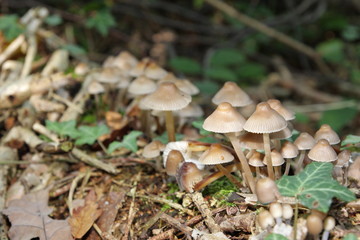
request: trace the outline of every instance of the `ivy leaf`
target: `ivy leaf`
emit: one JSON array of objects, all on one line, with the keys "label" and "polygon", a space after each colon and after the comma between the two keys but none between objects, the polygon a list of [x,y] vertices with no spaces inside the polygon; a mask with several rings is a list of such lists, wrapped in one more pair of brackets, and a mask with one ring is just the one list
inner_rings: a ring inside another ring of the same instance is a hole
[{"label": "ivy leaf", "polygon": [[224,48],[216,51],[213,55],[211,59],[211,66],[223,66],[234,65],[238,65],[244,62],[245,60],[245,56],[240,50],[233,48]]},{"label": "ivy leaf", "polygon": [[231,81],[236,82],[237,78],[235,72],[225,67],[214,67],[210,69],[208,69],[205,71],[205,75],[210,78],[216,79],[224,82],[229,81]]},{"label": "ivy leaf", "polygon": [[317,162],[313,162],[307,166],[304,170],[297,175],[293,176],[283,176],[277,183],[281,195],[286,196],[294,197],[298,198],[303,205],[311,209],[316,209],[326,213],[329,209],[333,196],[344,201],[352,201],[356,199],[354,194],[344,186],[340,185],[337,181],[332,178],[333,165],[331,163]]},{"label": "ivy leaf", "polygon": [[345,139],[341,142],[341,146],[344,146],[350,144],[359,144],[360,142],[360,136],[354,135],[350,135],[352,134],[348,135],[347,135]]},{"label": "ivy leaf", "polygon": [[266,240],[288,240],[286,237],[280,234],[270,233],[272,234],[267,235],[265,239]]},{"label": "ivy leaf", "polygon": [[78,132],[76,129],[76,122],[77,121],[73,120],[62,122],[54,122],[47,120],[45,122],[46,128],[56,133],[61,136],[68,136],[72,138],[76,138],[78,136]]},{"label": "ivy leaf", "polygon": [[140,131],[131,131],[129,134],[125,135],[122,141],[121,142],[117,141],[112,142],[109,146],[108,148],[108,152],[111,153],[115,150],[122,147],[131,150],[132,152],[136,152],[138,150],[138,146],[137,145],[136,140],[138,136],[142,135],[142,132]]},{"label": "ivy leaf", "polygon": [[172,58],[169,63],[172,68],[176,70],[185,74],[200,74],[201,72],[201,65],[196,61],[190,58],[184,57],[175,57],[177,58]]},{"label": "ivy leaf", "polygon": [[192,124],[192,126],[198,129],[199,129],[199,131],[200,135],[201,135],[205,136],[210,134],[210,132],[204,129],[203,126],[204,120],[196,120],[198,121],[193,121]]},{"label": "ivy leaf", "polygon": [[105,125],[101,124],[103,125],[95,126],[81,126],[78,128],[77,139],[75,143],[77,145],[89,144],[93,144],[99,137],[105,134],[109,133],[109,128]]},{"label": "ivy leaf", "polygon": [[356,235],[351,233],[346,235],[345,236],[343,240],[357,240],[358,239]]},{"label": "ivy leaf", "polygon": [[94,28],[103,36],[107,36],[108,32],[110,27],[112,27],[116,25],[115,19],[114,18],[109,10],[110,9],[103,9],[95,12],[95,14],[89,18],[86,22],[86,26],[89,28]]},{"label": "ivy leaf", "polygon": [[[156,137],[155,136],[154,140],[157,140],[163,143],[163,144],[167,144],[169,142],[168,137],[168,135],[166,131],[161,135]],[[175,135],[176,141],[179,141],[183,139],[185,137],[183,136],[185,135],[181,134],[176,133]]]}]

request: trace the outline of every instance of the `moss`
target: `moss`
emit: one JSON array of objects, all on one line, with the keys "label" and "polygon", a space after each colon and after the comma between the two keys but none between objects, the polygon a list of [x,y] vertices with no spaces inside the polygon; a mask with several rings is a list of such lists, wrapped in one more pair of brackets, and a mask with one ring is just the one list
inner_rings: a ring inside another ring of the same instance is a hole
[{"label": "moss", "polygon": [[228,196],[233,192],[237,191],[238,190],[236,186],[229,181],[226,177],[223,177],[210,184],[204,189],[203,194],[205,196],[211,196],[217,201],[216,205],[221,206],[234,206],[235,204],[227,201]]}]

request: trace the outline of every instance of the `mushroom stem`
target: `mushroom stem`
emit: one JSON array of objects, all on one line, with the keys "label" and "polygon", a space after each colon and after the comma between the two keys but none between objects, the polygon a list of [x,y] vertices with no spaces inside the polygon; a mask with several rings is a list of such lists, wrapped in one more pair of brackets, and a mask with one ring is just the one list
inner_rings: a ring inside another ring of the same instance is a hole
[{"label": "mushroom stem", "polygon": [[274,172],[271,157],[270,139],[269,133],[264,133],[263,136],[264,145],[265,153],[265,161],[267,165],[267,169],[269,178],[273,180],[275,179],[274,176]]},{"label": "mushroom stem", "polygon": [[330,232],[326,230],[323,232],[322,239],[323,240],[328,240],[329,236],[329,234]]},{"label": "mushroom stem", "polygon": [[[220,171],[218,171],[208,176],[202,180],[194,186],[194,191],[198,191],[204,188],[211,183],[215,181],[225,175],[224,174],[224,173]],[[235,164],[231,164],[231,165],[226,166],[227,171],[231,172],[234,171]]]},{"label": "mushroom stem", "polygon": [[290,160],[292,159],[286,159],[286,167],[285,168],[284,175],[288,175],[290,170]]},{"label": "mushroom stem", "polygon": [[255,169],[256,167],[256,179],[258,180],[260,177],[260,167],[256,166]]},{"label": "mushroom stem", "polygon": [[276,166],[274,167],[275,171],[275,178],[278,179],[281,177],[281,166]]},{"label": "mushroom stem", "polygon": [[172,111],[165,111],[166,131],[167,129],[168,138],[169,142],[173,142],[176,141],[175,134],[174,118],[173,115]]},{"label": "mushroom stem", "polygon": [[305,154],[306,150],[301,150],[299,158],[297,162],[296,171],[295,169],[295,174],[299,173],[302,168],[303,161],[305,157]]},{"label": "mushroom stem", "polygon": [[226,133],[226,135],[229,139],[241,163],[242,168],[245,174],[246,179],[249,184],[250,188],[252,193],[255,193],[255,180],[253,176],[250,168],[246,158],[242,150],[241,151],[240,141],[236,138],[235,133]]},{"label": "mushroom stem", "polygon": [[249,159],[251,158],[256,151],[255,149],[251,149],[246,155],[246,158]]},{"label": "mushroom stem", "polygon": [[242,189],[242,186],[240,182],[232,175],[230,173],[227,169],[220,164],[216,164],[216,166],[219,170],[221,172],[236,186],[240,189],[241,187]]}]

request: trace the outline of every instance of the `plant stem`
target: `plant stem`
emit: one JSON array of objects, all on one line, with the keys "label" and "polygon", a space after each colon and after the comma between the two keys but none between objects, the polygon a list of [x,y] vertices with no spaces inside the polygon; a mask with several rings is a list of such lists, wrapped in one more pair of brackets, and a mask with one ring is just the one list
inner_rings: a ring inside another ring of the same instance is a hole
[{"label": "plant stem", "polygon": [[251,170],[249,166],[246,158],[242,150],[241,149],[240,143],[236,136],[235,137],[235,133],[226,133],[225,135],[228,137],[241,163],[242,168],[245,173],[245,176],[246,178],[252,193],[255,193],[255,180],[252,174]]},{"label": "plant stem", "polygon": [[264,145],[265,153],[265,161],[267,165],[267,169],[269,178],[273,180],[275,180],[274,176],[274,172],[272,162],[271,155],[270,140],[269,133],[264,133],[263,136]]},{"label": "plant stem", "polygon": [[298,213],[298,201],[296,198],[295,210],[294,215],[294,219],[293,232],[294,240],[298,239],[297,238],[297,229]]},{"label": "plant stem", "polygon": [[165,111],[165,116],[166,126],[168,137],[169,142],[173,142],[176,141],[175,134],[174,119],[172,111]]}]

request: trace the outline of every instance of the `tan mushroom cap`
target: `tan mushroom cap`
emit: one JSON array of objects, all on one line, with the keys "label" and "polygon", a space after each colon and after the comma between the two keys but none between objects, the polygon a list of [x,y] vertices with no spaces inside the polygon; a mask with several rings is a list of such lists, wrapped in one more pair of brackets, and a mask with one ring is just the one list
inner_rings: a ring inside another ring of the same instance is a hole
[{"label": "tan mushroom cap", "polygon": [[149,78],[158,80],[166,76],[167,72],[167,71],[160,67],[159,65],[152,61],[150,61],[148,65],[146,67],[144,73],[145,76]]},{"label": "tan mushroom cap", "polygon": [[298,148],[300,150],[308,150],[312,148],[316,143],[315,139],[309,134],[305,132],[302,132],[297,138],[294,142],[294,143]]},{"label": "tan mushroom cap", "polygon": [[282,146],[280,150],[280,152],[283,158],[294,158],[299,155],[299,151],[296,145],[293,143],[289,141],[285,141]]},{"label": "tan mushroom cap", "polygon": [[331,144],[329,145],[334,145],[339,143],[340,141],[340,139],[337,133],[332,129],[330,125],[326,124],[322,124],[320,128],[315,134],[315,140],[317,141],[321,139],[325,139]]},{"label": "tan mushroom cap", "polygon": [[207,150],[200,156],[199,161],[201,163],[205,165],[211,165],[222,164],[230,162],[234,160],[234,156],[220,144],[212,144],[208,150]]},{"label": "tan mushroom cap", "polygon": [[260,167],[265,166],[263,162],[264,155],[259,152],[255,152],[249,159],[249,165],[253,166],[254,167]]},{"label": "tan mushroom cap", "polygon": [[213,113],[206,118],[203,124],[203,128],[208,131],[214,132],[221,133],[240,132],[239,131],[243,130],[243,126],[246,120],[244,118],[230,103],[225,102],[218,105],[218,106]]},{"label": "tan mushroom cap", "polygon": [[284,129],[277,132],[271,133],[270,136],[271,139],[278,139],[278,140],[290,138],[292,135],[292,134],[291,130],[288,127],[284,128]]},{"label": "tan mushroom cap", "polygon": [[259,224],[262,229],[266,229],[275,225],[275,220],[274,218],[268,210],[264,210],[260,212],[258,216],[258,220]]},{"label": "tan mushroom cap", "polygon": [[307,217],[306,221],[306,225],[308,230],[310,234],[317,235],[321,233],[323,229],[323,222],[321,218],[317,215],[313,214],[311,214]]},{"label": "tan mushroom cap", "polygon": [[165,146],[164,144],[157,140],[155,140],[145,146],[142,153],[143,157],[148,158],[154,158],[160,156],[160,152],[164,150]]},{"label": "tan mushroom cap", "polygon": [[215,95],[212,99],[212,102],[217,105],[218,105],[223,102],[229,102],[232,106],[237,107],[241,107],[249,105],[253,102],[250,98],[247,93],[242,90],[236,83],[232,82],[226,82],[223,86]]},{"label": "tan mushroom cap", "polygon": [[106,92],[105,91],[105,90],[104,86],[100,83],[96,81],[92,81],[88,86],[88,90],[89,94],[93,94],[94,95],[98,94]]},{"label": "tan mushroom cap", "polygon": [[295,113],[284,107],[280,101],[276,99],[269,99],[267,102],[270,106],[273,109],[281,115],[287,121],[295,119]]},{"label": "tan mushroom cap", "polygon": [[96,76],[98,81],[103,83],[107,83],[114,84],[119,82],[125,77],[120,69],[114,67],[111,67],[107,68],[103,68],[103,70]]},{"label": "tan mushroom cap", "polygon": [[177,87],[182,91],[190,95],[195,95],[199,93],[200,92],[198,88],[192,83],[187,79],[176,79],[174,82]]},{"label": "tan mushroom cap", "polygon": [[171,176],[175,176],[181,162],[184,162],[184,158],[181,152],[177,150],[172,150],[168,153],[165,167],[166,173]]},{"label": "tan mushroom cap", "polygon": [[308,156],[311,160],[319,162],[332,162],[338,159],[337,155],[335,151],[331,146],[328,141],[324,139],[320,139],[313,147],[310,151],[309,150]]},{"label": "tan mushroom cap", "polygon": [[174,110],[174,115],[185,118],[196,118],[201,117],[205,114],[204,113],[200,105],[193,103],[188,104],[185,108],[175,111]]},{"label": "tan mushroom cap", "polygon": [[151,93],[155,91],[157,87],[157,84],[152,80],[146,77],[142,76],[140,76],[131,82],[128,88],[128,92],[134,95],[143,95]]},{"label": "tan mushroom cap", "polygon": [[271,179],[267,177],[265,178],[259,179],[256,184],[256,191],[255,191],[259,202],[266,204],[275,201],[280,195],[278,188],[274,180]]},{"label": "tan mushroom cap", "polygon": [[203,177],[202,171],[199,170],[194,163],[190,162],[184,162],[180,167],[177,172],[176,177],[178,183],[180,187],[180,189],[182,189],[188,192],[194,192],[194,189],[193,189],[196,184],[202,180],[202,175]]},{"label": "tan mushroom cap", "polygon": [[151,60],[149,58],[145,58],[143,59],[135,65],[133,69],[130,70],[129,75],[134,77],[138,77],[144,74],[145,70],[147,66],[150,62]]},{"label": "tan mushroom cap", "polygon": [[174,83],[165,82],[160,84],[157,90],[143,98],[141,101],[140,106],[149,109],[163,111],[174,111],[179,110],[187,106],[191,101],[191,96],[181,91],[176,87]]},{"label": "tan mushroom cap", "polygon": [[249,132],[258,133],[270,133],[277,132],[285,128],[286,128],[287,124],[286,120],[278,113],[270,107],[268,103],[264,102],[258,104],[255,111],[249,118],[246,122],[244,126],[244,129]]},{"label": "tan mushroom cap", "polygon": [[[274,167],[283,165],[285,161],[281,154],[276,150],[275,149],[271,151],[271,156],[272,164]],[[266,166],[267,164],[266,159],[265,158],[263,162]]]},{"label": "tan mushroom cap", "polygon": [[[239,136],[240,143],[241,147],[248,149],[251,149],[264,150],[264,148],[263,135],[249,132],[245,132]],[[270,148],[273,148],[274,146],[272,142],[270,142]]]},{"label": "tan mushroom cap", "polygon": [[351,158],[351,151],[350,151],[346,149],[346,150],[341,151],[338,155],[338,158],[336,162],[336,166],[340,167],[347,166]]}]

